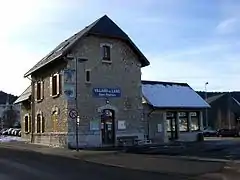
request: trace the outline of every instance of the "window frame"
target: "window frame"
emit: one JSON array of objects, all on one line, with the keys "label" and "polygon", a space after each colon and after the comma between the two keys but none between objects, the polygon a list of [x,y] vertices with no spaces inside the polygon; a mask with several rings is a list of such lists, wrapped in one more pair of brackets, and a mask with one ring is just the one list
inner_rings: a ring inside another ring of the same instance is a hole
[{"label": "window frame", "polygon": [[102,62],[107,63],[112,63],[111,54],[112,45],[107,43],[102,43],[101,45],[100,43],[101,51],[101,58]]},{"label": "window frame", "polygon": [[[43,116],[43,114],[41,111],[37,113],[35,118],[36,122],[35,131],[37,134],[40,134],[45,132],[45,126],[46,128],[45,123]],[[39,126],[39,130],[38,128]],[[38,119],[39,118],[41,119]]]},{"label": "window frame", "polygon": [[[184,111],[181,111],[177,112],[178,114],[179,123],[178,121],[179,127],[179,132],[190,132],[189,123],[190,125],[189,120],[189,118],[188,113],[190,112]],[[186,124],[187,130],[181,130],[180,127],[180,122],[181,118],[186,119],[186,123],[188,124]],[[185,113],[185,115],[184,116],[180,116],[180,113]]]},{"label": "window frame", "polygon": [[[85,72],[85,83],[89,84],[90,82],[91,84],[91,69],[86,69]],[[89,75],[89,79],[88,80],[88,75]],[[89,74],[87,74],[88,72]]]},{"label": "window frame", "polygon": [[[60,94],[60,73],[56,73],[51,76],[50,77],[50,96],[54,98],[59,96]],[[54,80],[55,77],[56,79],[56,92],[53,92],[54,88],[53,88],[55,83]]]},{"label": "window frame", "polygon": [[35,84],[35,101],[37,102],[41,102],[43,100],[44,90],[44,81],[42,80],[38,80]]},{"label": "window frame", "polygon": [[[31,123],[30,114],[28,113],[24,115],[24,132],[27,134],[31,132]],[[27,132],[26,129],[26,116],[27,118]]]},{"label": "window frame", "polygon": [[[191,118],[191,122],[190,131],[194,132],[195,131],[200,131],[201,129],[201,125],[200,116],[200,112],[198,111],[190,111],[192,112],[188,112],[190,113],[189,117]],[[198,121],[197,123],[198,127],[198,129],[196,130],[192,130],[192,117],[196,117]],[[196,113],[196,116],[192,116],[191,113]]]}]

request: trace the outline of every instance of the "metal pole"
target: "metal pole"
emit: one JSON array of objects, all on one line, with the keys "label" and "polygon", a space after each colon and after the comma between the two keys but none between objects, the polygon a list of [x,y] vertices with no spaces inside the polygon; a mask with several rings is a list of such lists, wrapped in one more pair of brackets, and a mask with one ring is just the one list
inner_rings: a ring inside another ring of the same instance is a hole
[{"label": "metal pole", "polygon": [[79,151],[78,136],[78,128],[79,124],[78,120],[79,122],[78,109],[78,98],[77,100],[78,94],[77,96],[78,87],[77,89],[78,83],[78,77],[77,79],[78,75],[78,62],[76,57],[75,59],[75,82],[76,80],[75,87],[76,85],[75,89],[75,93],[76,107],[77,114],[76,123],[76,150]]},{"label": "metal pole", "polygon": [[[208,127],[208,111],[207,113],[208,110],[206,106],[205,113],[206,123],[206,127]],[[205,85],[205,100],[207,103],[207,88],[208,82],[206,82]]]}]

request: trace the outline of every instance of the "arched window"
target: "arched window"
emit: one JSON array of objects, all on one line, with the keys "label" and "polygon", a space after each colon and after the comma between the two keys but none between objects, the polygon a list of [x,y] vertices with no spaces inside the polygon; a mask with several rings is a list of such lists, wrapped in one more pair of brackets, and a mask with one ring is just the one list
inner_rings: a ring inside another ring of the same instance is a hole
[{"label": "arched window", "polygon": [[30,119],[30,115],[28,114],[27,113],[24,117],[24,129],[25,133],[29,133],[30,131],[31,124]]}]

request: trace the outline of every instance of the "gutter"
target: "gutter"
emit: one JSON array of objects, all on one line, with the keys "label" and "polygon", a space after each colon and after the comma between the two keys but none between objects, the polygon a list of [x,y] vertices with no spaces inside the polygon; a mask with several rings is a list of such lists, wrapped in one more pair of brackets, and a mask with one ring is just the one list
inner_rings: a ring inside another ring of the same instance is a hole
[{"label": "gutter", "polygon": [[35,111],[34,96],[34,82],[32,78],[31,79],[28,77],[27,77],[31,82],[31,86],[32,90],[31,95],[31,101],[30,99],[31,105],[31,138],[30,142],[33,143],[34,141],[34,134],[33,136],[34,128],[34,123]]}]

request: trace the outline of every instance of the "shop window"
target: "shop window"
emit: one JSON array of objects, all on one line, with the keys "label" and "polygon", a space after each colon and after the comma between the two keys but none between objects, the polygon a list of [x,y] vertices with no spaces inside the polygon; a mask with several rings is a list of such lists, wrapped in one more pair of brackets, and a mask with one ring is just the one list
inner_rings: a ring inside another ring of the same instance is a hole
[{"label": "shop window", "polygon": [[175,117],[173,112],[167,112],[167,118],[166,116],[167,122],[166,121],[167,130],[168,132],[173,131],[175,131]]},{"label": "shop window", "polygon": [[187,112],[180,112],[178,113],[179,117],[179,130],[183,132],[185,132],[189,131],[189,127],[188,114]]},{"label": "shop window", "polygon": [[190,112],[191,122],[191,130],[194,131],[200,130],[200,123],[199,112]]}]

